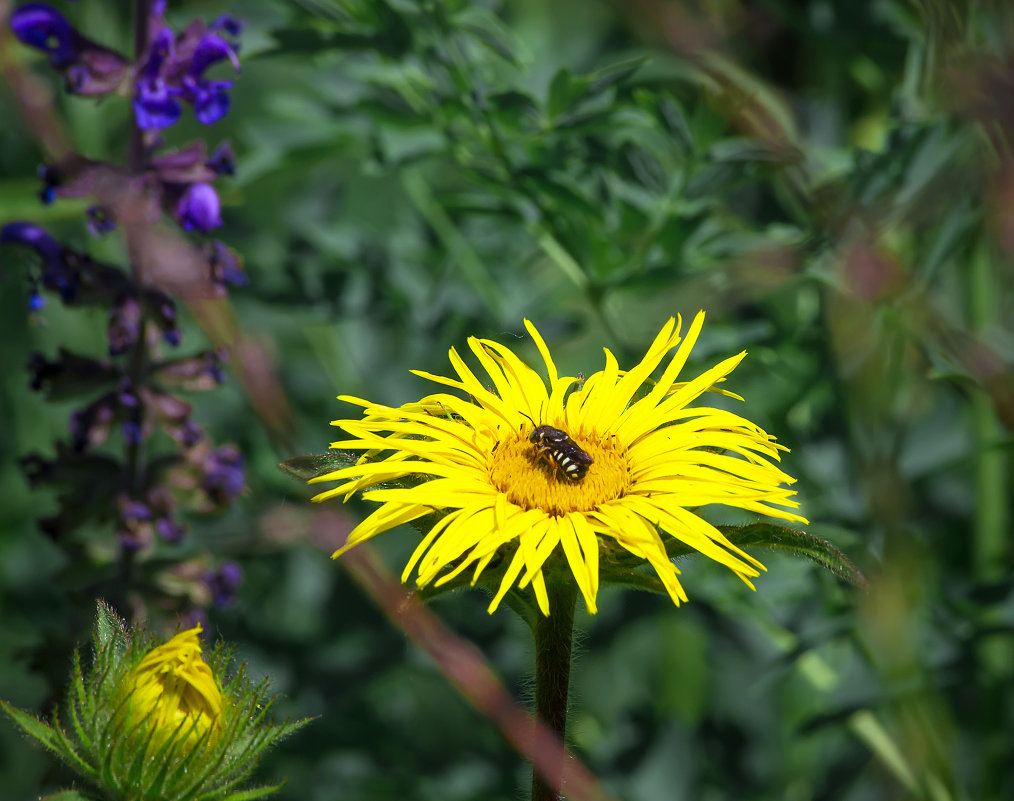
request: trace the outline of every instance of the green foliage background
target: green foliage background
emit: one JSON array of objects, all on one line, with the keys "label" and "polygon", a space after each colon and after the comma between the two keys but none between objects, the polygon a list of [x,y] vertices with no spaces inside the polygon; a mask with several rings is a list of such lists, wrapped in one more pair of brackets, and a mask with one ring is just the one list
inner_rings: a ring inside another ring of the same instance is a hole
[{"label": "green foliage background", "polygon": [[[253,676],[270,675],[284,715],[321,717],[269,756],[260,779],[290,778],[284,799],[512,799],[525,796],[526,768],[501,737],[358,591],[299,517],[311,493],[276,468],[281,459],[326,448],[342,392],[397,405],[424,391],[408,369],[446,371],[446,350],[473,334],[495,338],[534,356],[520,320],[537,323],[565,372],[598,370],[604,345],[630,366],[669,314],[709,313],[691,372],[745,348],[750,354],[726,385],[746,398],[747,414],[793,449],[785,458],[815,535],[831,540],[868,574],[869,590],[853,590],[809,563],[762,552],[769,570],[753,594],[719,566],[686,558],[681,564],[692,603],[676,610],[662,597],[606,590],[597,617],[580,616],[571,734],[578,755],[620,799],[1004,799],[1014,797],[1014,585],[1010,577],[1014,171],[1011,164],[1014,15],[1006,2],[788,0],[658,3],[424,0],[249,0],[230,9],[248,21],[232,113],[212,130],[187,121],[167,132],[171,142],[232,139],[239,173],[223,190],[226,241],[244,255],[251,282],[230,301],[238,323],[272,353],[291,417],[261,420],[238,381],[194,399],[197,420],[246,454],[249,490],[226,515],[194,519],[186,546],[161,553],[151,577],[165,595],[181,592],[162,569],[183,558],[240,560],[246,573],[237,604],[212,613],[213,633],[236,643]],[[0,451],[0,697],[27,710],[45,708],[70,671],[66,656],[46,643],[84,638],[94,608],[81,575],[102,572],[110,531],[88,530],[69,543],[52,543],[33,527],[54,499],[26,487],[15,459],[62,436],[71,404],[45,403],[27,388],[27,355],[73,341],[103,349],[102,315],[48,306],[43,327],[29,325],[20,270],[0,273]],[[85,246],[80,203],[37,204],[34,171],[43,154],[4,86],[0,92],[0,220],[33,219]],[[474,641],[520,698],[530,692],[528,632],[505,611],[487,618],[482,595],[443,597],[434,606],[456,631]],[[55,99],[81,153],[117,160],[126,146],[126,102]],[[68,780],[6,725],[0,727],[0,775],[12,800],[54,789]],[[129,24],[117,4],[86,0],[66,10],[90,37],[126,48]],[[398,568],[417,536],[409,529],[376,542],[385,560]],[[213,17],[221,4],[172,3],[170,20]],[[183,345],[195,349],[206,336],[190,317]],[[132,599],[159,626],[159,598]],[[7,49],[56,84],[33,53]],[[115,236],[91,252],[115,253]],[[365,507],[345,508],[351,526]],[[747,522],[719,511],[716,522]]]}]

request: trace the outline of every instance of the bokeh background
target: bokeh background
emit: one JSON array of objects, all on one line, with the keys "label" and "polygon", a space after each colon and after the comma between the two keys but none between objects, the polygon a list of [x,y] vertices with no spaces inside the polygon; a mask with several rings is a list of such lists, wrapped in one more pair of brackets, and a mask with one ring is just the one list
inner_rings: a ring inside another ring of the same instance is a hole
[{"label": "bokeh background", "polygon": [[[132,595],[120,612],[171,632],[181,610],[205,603],[185,577],[227,559],[241,564],[244,577],[234,604],[206,611],[210,633],[236,643],[238,656],[282,694],[278,714],[320,718],[268,756],[259,777],[290,780],[278,798],[323,801],[522,799],[528,771],[500,734],[363,595],[307,520],[309,490],[276,467],[282,459],[327,448],[343,392],[397,405],[429,390],[409,370],[447,371],[447,349],[473,334],[495,338],[534,358],[521,319],[535,320],[566,372],[599,370],[606,345],[629,367],[670,314],[709,313],[688,370],[701,370],[744,348],[750,353],[726,385],[746,398],[745,412],[792,449],[784,458],[814,533],[847,553],[866,574],[869,587],[857,590],[811,563],[760,551],[769,569],[752,592],[717,565],[690,559],[681,564],[691,602],[678,610],[661,596],[604,590],[597,617],[581,614],[570,733],[576,753],[618,799],[673,799],[1008,799],[1014,796],[1014,583],[1011,578],[1011,427],[1014,423],[1014,9],[1009,3],[936,0],[692,0],[688,1],[246,0],[227,9],[247,21],[231,114],[211,130],[186,120],[168,131],[169,142],[232,140],[238,175],[223,184],[223,239],[243,255],[250,282],[213,311],[184,311],[184,347],[201,348],[226,321],[247,336],[225,387],[193,398],[196,421],[244,452],[247,489],[225,514],[192,516],[183,546],[161,546],[147,564],[148,591]],[[51,491],[29,489],[16,461],[30,452],[51,453],[74,404],[46,401],[28,388],[28,354],[65,346],[104,351],[104,316],[51,303],[40,317],[26,312],[22,263],[4,252],[0,283],[0,697],[30,711],[49,710],[69,672],[68,646],[85,643],[96,596],[115,594],[114,532],[93,526],[53,542],[34,523],[55,508]],[[0,220],[32,219],[100,257],[114,258],[123,244],[89,239],[77,200],[40,206],[35,169],[45,156],[6,84],[0,85]],[[518,699],[531,695],[529,633],[506,609],[490,618],[478,591],[441,598],[432,607],[458,634],[476,644]],[[126,149],[128,102],[64,97],[40,56],[7,40],[2,60],[38,76],[81,154],[119,161]],[[6,722],[0,724],[0,796],[26,800],[69,781]],[[60,7],[91,37],[129,51],[128,4],[88,0]],[[409,528],[375,542],[381,558],[398,571],[418,535]],[[171,2],[169,21],[224,12],[224,3]],[[366,510],[354,503],[341,510],[350,527]]]}]

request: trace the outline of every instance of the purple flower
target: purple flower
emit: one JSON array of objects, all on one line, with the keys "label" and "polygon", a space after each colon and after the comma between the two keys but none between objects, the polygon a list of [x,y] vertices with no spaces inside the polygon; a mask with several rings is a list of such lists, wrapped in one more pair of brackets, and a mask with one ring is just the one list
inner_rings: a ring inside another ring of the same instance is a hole
[{"label": "purple flower", "polygon": [[242,268],[241,259],[221,241],[215,240],[207,249],[210,276],[211,280],[221,295],[225,294],[227,284],[242,286],[248,284],[248,279]]},{"label": "purple flower", "polygon": [[156,522],[156,529],[163,540],[171,544],[177,544],[182,541],[183,536],[187,528],[168,517],[161,517]]},{"label": "purple flower", "polygon": [[120,513],[122,522],[146,521],[151,519],[151,511],[148,506],[138,501],[127,501],[123,503]]},{"label": "purple flower", "polygon": [[37,170],[37,174],[39,178],[43,183],[43,187],[39,193],[39,198],[44,205],[48,205],[54,202],[56,195],[56,190],[62,183],[62,177],[57,169],[45,164],[40,164]]},{"label": "purple flower", "polygon": [[174,347],[180,343],[182,335],[178,326],[176,309],[174,301],[162,290],[150,288],[145,291],[143,298],[143,302],[150,318],[162,333],[164,340]]},{"label": "purple flower", "polygon": [[145,129],[170,127],[180,118],[180,99],[192,104],[198,121],[204,124],[211,124],[222,118],[229,110],[231,81],[210,80],[204,77],[205,70],[222,60],[229,60],[237,71],[241,69],[234,46],[214,30],[221,30],[227,34],[238,35],[241,24],[231,17],[220,17],[211,28],[196,20],[178,36],[159,22],[146,57],[138,71],[134,104],[135,114],[139,126]]},{"label": "purple flower", "polygon": [[107,393],[86,407],[71,414],[68,421],[68,426],[71,437],[73,450],[79,453],[101,444],[107,439],[112,422],[117,415],[115,393]]},{"label": "purple flower", "polygon": [[109,322],[107,331],[109,342],[109,353],[114,356],[123,354],[136,343],[140,333],[142,310],[141,305],[133,294],[125,294],[109,311]]},{"label": "purple flower", "polygon": [[34,249],[42,259],[42,283],[47,288],[58,292],[65,301],[72,301],[78,289],[79,274],[68,267],[66,250],[42,228],[29,222],[12,222],[0,229],[0,244],[18,244]]},{"label": "purple flower", "polygon": [[141,548],[143,543],[135,532],[124,530],[119,532],[118,538],[121,548],[128,553],[137,553]]},{"label": "purple flower", "polygon": [[242,455],[235,446],[226,445],[211,451],[205,463],[204,488],[213,501],[224,504],[239,495],[245,485],[244,462]]},{"label": "purple flower", "polygon": [[91,205],[86,211],[86,226],[91,235],[97,238],[102,238],[103,236],[116,228],[116,223],[106,209],[96,205]]},{"label": "purple flower", "polygon": [[22,244],[32,248],[47,262],[55,262],[61,260],[62,252],[62,246],[43,229],[35,224],[24,222],[11,222],[0,229],[0,243]]},{"label": "purple flower", "polygon": [[177,438],[184,447],[190,448],[197,444],[203,437],[203,432],[199,425],[193,422],[188,420],[179,428]]},{"label": "purple flower", "polygon": [[191,607],[181,616],[179,625],[182,630],[193,628],[200,624],[205,631],[209,631],[210,628],[206,613],[202,609],[195,607]]},{"label": "purple flower", "polygon": [[[221,30],[233,37],[239,37],[244,27],[244,22],[227,14],[222,14],[213,21],[208,27],[212,30]],[[238,45],[233,45],[234,49],[238,49]]]},{"label": "purple flower", "polygon": [[196,183],[189,186],[181,198],[176,209],[176,217],[184,230],[196,230],[207,232],[223,224],[220,215],[220,202],[217,192],[209,183]]},{"label": "purple flower", "polygon": [[180,119],[181,107],[175,96],[179,92],[169,87],[164,76],[164,70],[174,57],[174,38],[171,29],[163,27],[153,39],[149,47],[148,57],[140,68],[135,84],[134,111],[138,126],[144,130],[159,129],[171,126]]},{"label": "purple flower", "polygon": [[225,562],[217,570],[205,572],[204,581],[211,592],[214,605],[218,607],[223,607],[232,603],[235,597],[235,592],[242,579],[242,569],[236,562]]},{"label": "purple flower", "polygon": [[235,158],[230,144],[227,140],[218,146],[205,163],[208,168],[212,170],[215,174],[220,176],[225,175],[231,176],[235,174]]},{"label": "purple flower", "polygon": [[28,3],[15,11],[11,16],[10,24],[15,36],[23,43],[47,53],[50,63],[54,68],[61,69],[67,67],[78,58],[78,50],[76,40],[77,32],[62,14],[55,9],[43,3]]},{"label": "purple flower", "polygon": [[44,3],[28,3],[16,10],[11,16],[10,24],[15,36],[22,42],[47,54],[51,66],[65,74],[68,91],[73,94],[88,95],[108,94],[118,88],[127,73],[128,63],[121,55],[82,36],[59,11]]},{"label": "purple flower", "polygon": [[207,33],[198,42],[193,52],[188,69],[182,79],[183,96],[189,102],[193,104],[196,118],[203,124],[211,124],[222,118],[229,110],[230,101],[227,91],[232,85],[232,81],[218,81],[208,80],[203,77],[204,72],[212,65],[226,59],[230,60],[237,72],[240,71],[239,61],[231,45],[217,33]]}]

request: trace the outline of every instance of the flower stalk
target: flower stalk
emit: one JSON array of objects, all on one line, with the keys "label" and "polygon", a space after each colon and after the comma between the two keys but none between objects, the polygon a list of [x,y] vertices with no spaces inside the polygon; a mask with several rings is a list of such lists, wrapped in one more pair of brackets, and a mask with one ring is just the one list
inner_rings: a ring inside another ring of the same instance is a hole
[{"label": "flower stalk", "polygon": [[573,634],[573,624],[577,593],[575,584],[561,575],[558,580],[547,583],[552,613],[548,616],[536,615],[534,629],[535,646],[536,716],[560,736],[560,746],[555,769],[550,776],[543,776],[537,771],[533,772],[531,801],[556,801],[560,798],[565,755],[565,744]]}]

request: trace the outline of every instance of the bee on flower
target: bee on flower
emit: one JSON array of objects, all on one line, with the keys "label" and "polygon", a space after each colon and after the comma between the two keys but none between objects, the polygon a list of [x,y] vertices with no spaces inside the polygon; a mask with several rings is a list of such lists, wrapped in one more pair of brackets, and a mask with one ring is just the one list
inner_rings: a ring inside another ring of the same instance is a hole
[{"label": "bee on flower", "polygon": [[[418,376],[463,394],[436,393],[396,408],[344,395],[340,399],[364,408],[363,418],[333,421],[348,436],[331,447],[366,452],[359,462],[311,479],[338,484],[313,498],[317,501],[357,494],[381,505],[352,531],[336,556],[397,525],[436,516],[403,570],[403,582],[416,570],[419,587],[441,586],[470,568],[472,584],[494,566],[500,578],[488,611],[493,612],[512,588],[532,587],[540,613],[550,615],[547,577],[568,573],[594,614],[603,560],[632,557],[650,566],[675,604],[688,599],[665,543],[673,539],[723,565],[749,585],[764,566],[696,512],[699,507],[720,504],[786,520],[807,522],[795,512],[794,479],[776,466],[784,447],[750,420],[727,410],[690,404],[724,380],[746,355],[743,351],[688,381],[677,381],[704,324],[702,311],[681,338],[682,320],[669,319],[637,365],[624,372],[608,348],[604,368],[583,380],[560,375],[544,340],[529,320],[524,323],[544,362],[547,380],[502,343],[470,337],[467,344],[493,385],[478,377],[452,347],[449,356],[456,378],[415,371]],[[414,478],[412,487],[390,484]],[[660,377],[650,377],[664,363]]]}]

